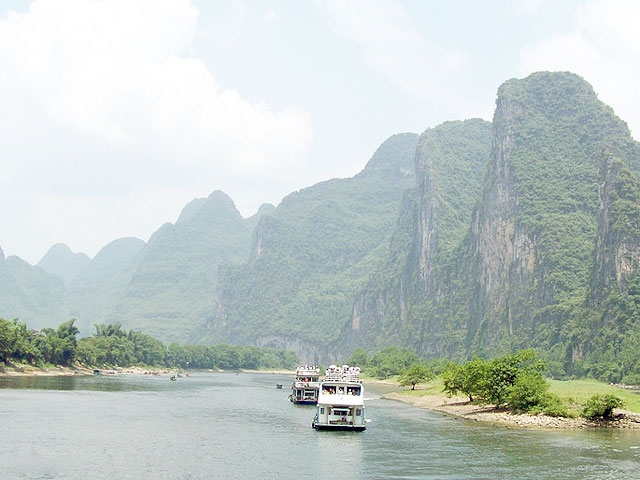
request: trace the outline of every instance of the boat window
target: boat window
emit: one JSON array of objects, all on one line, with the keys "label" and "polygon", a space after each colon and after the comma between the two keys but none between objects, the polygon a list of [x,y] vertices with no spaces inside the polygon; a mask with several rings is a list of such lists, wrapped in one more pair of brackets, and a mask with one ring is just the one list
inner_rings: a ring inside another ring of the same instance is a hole
[{"label": "boat window", "polygon": [[338,387],[338,393],[340,394],[344,394],[344,387]]},{"label": "boat window", "polygon": [[324,408],[322,408],[324,407],[320,408],[320,414],[324,414]]},{"label": "boat window", "polygon": [[361,409],[357,408],[359,409],[356,409],[356,411],[355,415],[357,416],[361,416]]},{"label": "boat window", "polygon": [[347,395],[359,396],[361,391],[360,387],[355,387],[355,386],[353,387],[347,387]]}]

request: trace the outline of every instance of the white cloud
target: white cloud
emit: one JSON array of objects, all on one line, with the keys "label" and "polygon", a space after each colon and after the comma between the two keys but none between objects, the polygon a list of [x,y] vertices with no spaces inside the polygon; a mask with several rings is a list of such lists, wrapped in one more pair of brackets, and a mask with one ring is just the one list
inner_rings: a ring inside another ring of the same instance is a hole
[{"label": "white cloud", "polygon": [[640,2],[633,0],[596,0],[584,5],[576,11],[571,27],[565,32],[558,32],[521,52],[520,70],[523,75],[539,70],[551,70],[572,71],[582,76],[592,84],[600,99],[613,107],[617,115],[627,122],[637,137],[640,132],[640,90],[637,86],[640,75],[640,62],[629,60],[638,58],[640,54]]},{"label": "white cloud", "polygon": [[[233,195],[250,190],[250,178],[265,180],[282,174],[304,156],[312,137],[310,114],[294,109],[277,110],[244,100],[239,92],[219,86],[213,74],[199,59],[188,56],[196,36],[198,12],[188,0],[35,0],[26,13],[10,13],[0,20],[0,142],[2,148],[0,187],[1,243],[8,253],[20,253],[33,262],[42,251],[42,237],[65,241],[65,232],[75,231],[82,238],[83,223],[91,226],[79,248],[94,251],[119,233],[146,236],[166,219],[170,204],[172,214],[191,198],[220,188]],[[11,222],[20,216],[28,224],[46,223],[37,242]],[[258,200],[253,197],[244,207],[257,207]],[[100,228],[92,224],[95,218],[104,221]],[[98,229],[103,238],[94,238]]]},{"label": "white cloud", "polygon": [[391,83],[406,92],[409,96],[426,104],[433,108],[447,113],[450,119],[472,115],[485,110],[485,105],[466,97],[456,86],[458,77],[464,73],[468,65],[468,59],[464,51],[456,48],[430,42],[415,25],[401,2],[389,0],[352,0],[347,2],[340,0],[317,0],[316,4],[329,16],[330,21],[336,32],[362,46],[365,60]]}]

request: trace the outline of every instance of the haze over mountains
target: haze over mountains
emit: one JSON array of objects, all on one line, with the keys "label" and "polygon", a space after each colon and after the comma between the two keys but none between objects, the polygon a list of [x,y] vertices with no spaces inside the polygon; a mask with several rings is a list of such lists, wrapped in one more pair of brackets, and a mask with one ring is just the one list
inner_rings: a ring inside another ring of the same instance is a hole
[{"label": "haze over mountains", "polygon": [[251,344],[291,348],[307,361],[334,361],[359,346],[372,350],[392,345],[405,346],[423,355],[466,358],[474,354],[490,355],[525,347],[537,347],[556,375],[589,373],[614,380],[640,371],[640,276],[637,271],[640,260],[640,146],[610,108],[599,101],[590,84],[574,74],[543,72],[505,82],[499,89],[493,121],[473,120],[446,122],[419,135],[408,133],[394,135],[382,143],[360,174],[348,179],[333,179],[288,195],[277,207],[264,205],[254,217],[243,219],[228,196],[218,191],[188,204],[174,224],[164,224],[146,244],[138,239],[115,240],[92,259],[56,244],[35,268],[13,257],[0,256],[0,317],[18,317],[35,327],[55,324],[74,316],[86,334],[94,323],[117,321],[168,341]]}]

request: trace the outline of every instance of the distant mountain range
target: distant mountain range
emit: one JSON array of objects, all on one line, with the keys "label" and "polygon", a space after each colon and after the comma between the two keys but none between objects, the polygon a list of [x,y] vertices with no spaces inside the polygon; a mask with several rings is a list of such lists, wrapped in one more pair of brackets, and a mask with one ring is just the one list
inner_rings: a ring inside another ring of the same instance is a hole
[{"label": "distant mountain range", "polygon": [[493,121],[473,120],[446,122],[419,135],[408,133],[393,135],[378,148],[363,170],[352,178],[330,180],[288,195],[277,207],[264,205],[255,216],[243,220],[230,198],[218,191],[188,204],[175,224],[165,224],[149,240],[123,239],[110,243],[92,259],[61,244],[53,246],[35,268],[14,257],[0,256],[0,317],[19,317],[33,326],[52,325],[74,316],[87,334],[92,324],[117,321],[168,341],[250,344],[291,348],[307,361],[323,362],[342,358],[357,346],[373,350],[392,345],[405,346],[423,355],[464,359],[476,354],[493,355],[520,348],[537,347],[555,375],[592,375],[613,381],[640,373],[640,215],[640,148],[625,124],[597,96],[589,84],[575,74],[540,72],[523,79],[510,79],[499,88]]}]

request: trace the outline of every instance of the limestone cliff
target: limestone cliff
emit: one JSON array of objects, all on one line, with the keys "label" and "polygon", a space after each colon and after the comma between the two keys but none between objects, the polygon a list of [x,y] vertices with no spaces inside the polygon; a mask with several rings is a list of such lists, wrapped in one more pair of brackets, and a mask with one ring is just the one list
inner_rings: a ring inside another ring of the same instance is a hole
[{"label": "limestone cliff", "polygon": [[[611,277],[622,287],[637,269],[637,242],[629,230],[629,220],[636,213],[631,206],[609,198],[608,191],[630,190],[624,168],[617,173],[611,162],[600,164],[604,147],[624,165],[637,170],[639,151],[626,126],[596,95],[589,84],[574,74],[540,72],[523,79],[509,80],[499,88],[491,133],[477,150],[483,178],[474,191],[451,166],[464,162],[460,144],[469,139],[463,128],[448,142],[439,142],[434,129],[423,134],[416,158],[417,187],[405,196],[404,206],[386,262],[355,300],[351,321],[342,332],[351,338],[344,349],[360,346],[375,348],[395,344],[406,345],[424,355],[466,357],[476,353],[490,355],[518,348],[539,347],[550,361],[562,363],[586,300],[587,291]],[[474,195],[450,209],[460,216],[442,220],[450,203],[442,200],[443,195],[452,200],[469,191]],[[606,220],[609,201],[627,214]],[[434,166],[445,165],[452,176],[438,174]],[[436,160],[449,157],[450,162]]]}]

